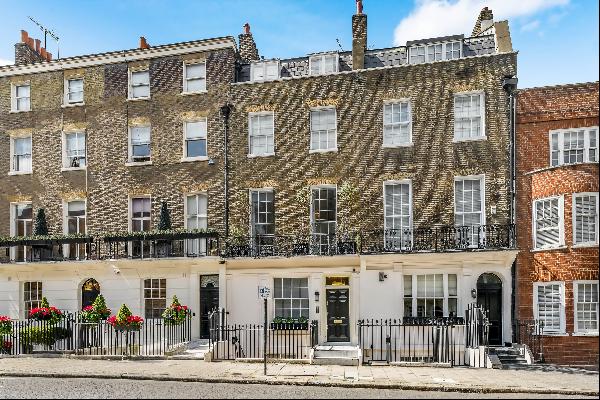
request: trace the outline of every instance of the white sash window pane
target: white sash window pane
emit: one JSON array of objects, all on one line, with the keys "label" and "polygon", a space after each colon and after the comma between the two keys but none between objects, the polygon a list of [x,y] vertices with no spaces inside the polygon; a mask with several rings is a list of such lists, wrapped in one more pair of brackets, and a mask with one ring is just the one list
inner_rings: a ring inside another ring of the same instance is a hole
[{"label": "white sash window pane", "polygon": [[455,140],[461,140],[478,138],[484,136],[482,123],[484,115],[483,114],[483,94],[464,94],[460,95],[455,95],[454,110],[454,118],[455,122],[454,129]]},{"label": "white sash window pane", "polygon": [[131,151],[132,161],[149,161],[150,159],[151,148],[150,145],[150,127],[130,127],[131,143]]},{"label": "white sash window pane", "polygon": [[[467,236],[465,239],[469,240],[468,246],[477,246],[479,237],[479,226],[483,224],[483,179],[464,179],[462,178],[455,181],[455,226],[460,227],[465,227]],[[458,235],[464,230],[460,229]]]},{"label": "white sash window pane", "polygon": [[313,188],[312,193],[312,205],[311,209],[312,213],[311,217],[313,238],[314,246],[313,251],[319,254],[323,253],[327,253],[329,246],[335,244],[337,206],[336,201],[336,188],[320,187],[322,188]]},{"label": "white sash window pane", "polygon": [[205,119],[204,121],[190,122],[186,122],[185,127],[185,132],[186,136],[185,145],[185,157],[206,157],[207,155],[206,130],[207,128]]},{"label": "white sash window pane", "polygon": [[186,78],[185,86],[187,86],[183,89],[187,92],[198,92],[206,90],[206,63],[199,63],[197,64],[186,64],[185,68]]},{"label": "white sash window pane", "polygon": [[131,72],[131,97],[134,98],[150,97],[149,71],[140,71],[136,72]]},{"label": "white sash window pane", "polygon": [[15,138],[13,142],[13,170],[21,172],[30,172],[32,167],[32,162],[31,137],[27,137],[25,138]]},{"label": "white sash window pane", "polygon": [[384,145],[392,146],[396,145],[411,144],[411,117],[410,106],[407,100],[402,102],[384,104]]},{"label": "white sash window pane", "polygon": [[586,243],[593,244],[597,243],[597,228],[598,212],[597,208],[598,200],[598,195],[575,195],[575,218],[574,222],[575,230],[574,244],[582,244]]},{"label": "white sash window pane", "polygon": [[274,153],[274,134],[273,130],[274,118],[274,113],[268,114],[251,114],[250,117],[249,125],[250,154],[255,155],[266,155]]},{"label": "white sash window pane", "polygon": [[83,102],[83,79],[71,79],[67,81],[68,85],[68,90],[67,99],[69,103],[74,103]]},{"label": "white sash window pane", "polygon": [[560,156],[559,141],[559,133],[555,133],[551,135],[551,166],[555,166],[559,165]]},{"label": "white sash window pane", "polygon": [[65,135],[66,145],[66,156],[65,163],[64,167],[82,167],[86,165],[86,139],[85,133],[79,132],[77,133],[71,133]]},{"label": "white sash window pane", "polygon": [[593,282],[579,283],[575,281],[574,284],[576,294],[575,301],[576,323],[575,332],[592,333],[598,333],[598,327],[599,312],[598,307],[598,282]]},{"label": "white sash window pane", "polygon": [[335,55],[324,55],[324,74],[337,72],[338,68],[337,67],[337,56]]},{"label": "white sash window pane", "polygon": [[311,67],[310,74],[313,75],[319,75],[321,72],[321,65],[322,61],[320,57],[312,57],[310,60]]},{"label": "white sash window pane", "polygon": [[20,85],[15,87],[15,110],[20,111],[30,111],[30,85]]},{"label": "white sash window pane", "polygon": [[561,333],[563,329],[563,325],[562,321],[563,317],[563,292],[561,284],[538,284],[535,294],[537,300],[536,315],[536,319],[538,319],[544,323],[544,331],[550,333]]},{"label": "white sash window pane", "polygon": [[446,43],[446,59],[448,60],[460,58],[460,54],[461,42],[453,42],[451,43]]},{"label": "white sash window pane", "polygon": [[308,278],[274,278],[275,317],[288,318],[309,318]]},{"label": "white sash window pane", "polygon": [[150,198],[133,198],[132,201],[132,231],[146,231],[150,230],[151,206],[151,202]]},{"label": "white sash window pane", "polygon": [[271,80],[278,79],[279,77],[279,72],[278,63],[276,62],[270,62],[265,64],[267,65],[265,66],[266,70],[266,78],[267,80]]},{"label": "white sash window pane", "polygon": [[436,44],[434,45],[428,45],[427,48],[427,61],[430,62],[442,60],[442,44]]},{"label": "white sash window pane", "polygon": [[324,55],[319,55],[311,56],[309,60],[310,64],[310,75],[319,75],[333,73],[338,72],[338,59],[337,54],[326,54]]},{"label": "white sash window pane", "polygon": [[[437,274],[433,275],[417,275],[417,288],[416,299],[417,317],[444,317],[444,302],[445,298],[444,291],[444,283],[443,274]],[[407,308],[405,300],[405,309]]]},{"label": "white sash window pane", "polygon": [[535,216],[535,248],[541,248],[554,247],[561,244],[560,229],[560,225],[562,218],[559,211],[559,198],[554,198],[551,199],[536,200],[534,204]]},{"label": "white sash window pane", "polygon": [[[186,229],[191,230],[197,229],[206,230],[207,228],[207,213],[208,199],[206,194],[195,194],[186,196],[186,214],[185,218],[186,222]],[[186,241],[186,254],[191,255],[206,255],[207,243],[207,239],[190,239]]]},{"label": "white sash window pane", "polygon": [[337,147],[336,115],[335,109],[320,109],[318,110],[311,110],[311,150],[335,150]]},{"label": "white sash window pane", "polygon": [[416,47],[410,48],[410,64],[415,64],[424,63],[425,61],[425,53],[426,51],[425,46],[420,46]]},{"label": "white sash window pane", "polygon": [[412,224],[410,183],[386,183],[384,186],[384,206],[385,248],[388,249],[398,250],[410,247],[412,238],[411,225]]},{"label": "white sash window pane", "polygon": [[598,143],[597,145],[598,137],[598,131],[597,129],[593,129],[588,131],[588,161],[591,162],[597,162],[598,160]]}]

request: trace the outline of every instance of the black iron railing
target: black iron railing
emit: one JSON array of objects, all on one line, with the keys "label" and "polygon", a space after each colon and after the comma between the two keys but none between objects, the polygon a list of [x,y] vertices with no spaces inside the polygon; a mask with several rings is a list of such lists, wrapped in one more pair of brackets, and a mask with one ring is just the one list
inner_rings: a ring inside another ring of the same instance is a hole
[{"label": "black iron railing", "polygon": [[544,322],[539,320],[517,320],[513,322],[513,342],[518,344],[527,345],[535,362],[544,362],[544,345],[543,341],[544,335]]},{"label": "black iron railing", "polygon": [[358,325],[359,344],[362,351],[362,363],[367,364],[379,362],[386,363],[446,363],[452,366],[469,365],[476,367],[487,367],[488,345],[488,326],[485,311],[471,304],[465,312],[465,317],[405,317],[401,319],[367,319],[359,320]]},{"label": "black iron railing", "polygon": [[226,238],[222,256],[234,258],[239,257],[252,257],[256,258],[273,256],[286,257],[315,255],[326,256],[354,254],[358,254],[360,235],[356,234],[351,234],[347,235],[263,235]]},{"label": "black iron railing", "polygon": [[266,350],[264,343],[265,328],[263,324],[228,324],[227,319],[228,314],[224,309],[213,310],[209,316],[210,332],[210,337],[209,341],[214,360],[257,359],[262,359],[266,353],[267,359],[309,359],[310,351],[317,343],[318,337],[318,325],[317,321],[305,323],[273,323],[266,327]]},{"label": "black iron railing", "polygon": [[434,252],[503,249],[514,248],[515,244],[515,233],[514,224],[504,225],[454,226],[445,226],[430,228],[398,229],[377,230],[362,232],[360,244],[361,253],[367,254],[411,252]]},{"label": "black iron railing", "polygon": [[78,355],[159,356],[164,355],[191,339],[191,312],[181,324],[177,325],[166,324],[162,318],[148,319],[141,324],[140,329],[120,331],[116,329],[105,321],[101,321],[96,323],[84,322],[79,313],[73,313],[63,312],[63,317],[57,321],[19,320],[11,320],[11,332],[0,336],[0,353],[14,355],[47,352],[69,353]]}]

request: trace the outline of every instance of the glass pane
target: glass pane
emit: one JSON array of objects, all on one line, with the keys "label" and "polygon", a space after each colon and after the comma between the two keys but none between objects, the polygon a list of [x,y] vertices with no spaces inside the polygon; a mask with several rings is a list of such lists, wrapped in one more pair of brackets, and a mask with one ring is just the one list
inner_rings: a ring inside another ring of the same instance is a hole
[{"label": "glass pane", "polygon": [[197,138],[206,138],[206,125],[207,125],[206,121],[197,121],[195,122],[186,122],[186,138],[190,139]]},{"label": "glass pane", "polygon": [[457,296],[457,275],[455,274],[448,274],[448,295],[451,296]]},{"label": "glass pane", "polygon": [[187,157],[207,157],[206,140],[200,139],[202,140],[190,140],[186,141],[186,153]]}]

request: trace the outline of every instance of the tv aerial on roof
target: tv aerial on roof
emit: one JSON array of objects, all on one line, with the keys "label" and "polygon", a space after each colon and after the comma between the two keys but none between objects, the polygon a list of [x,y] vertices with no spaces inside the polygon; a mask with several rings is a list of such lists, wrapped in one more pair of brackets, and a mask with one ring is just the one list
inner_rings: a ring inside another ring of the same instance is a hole
[{"label": "tv aerial on roof", "polygon": [[59,39],[59,38],[56,34],[56,33],[42,25],[40,22],[36,21],[33,17],[29,16],[27,17],[38,26],[44,34],[44,48],[48,49],[47,48],[47,35],[49,35],[56,41],[57,45],[57,59],[60,58]]}]

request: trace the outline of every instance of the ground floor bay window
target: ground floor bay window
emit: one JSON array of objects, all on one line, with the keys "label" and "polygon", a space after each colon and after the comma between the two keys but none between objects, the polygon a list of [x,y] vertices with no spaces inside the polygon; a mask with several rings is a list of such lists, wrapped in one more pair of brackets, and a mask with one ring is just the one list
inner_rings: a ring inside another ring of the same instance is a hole
[{"label": "ground floor bay window", "polygon": [[457,274],[413,274],[411,275],[404,275],[404,317],[433,317],[458,316],[458,301]]}]

